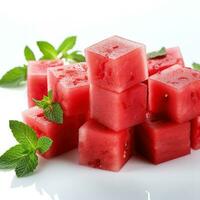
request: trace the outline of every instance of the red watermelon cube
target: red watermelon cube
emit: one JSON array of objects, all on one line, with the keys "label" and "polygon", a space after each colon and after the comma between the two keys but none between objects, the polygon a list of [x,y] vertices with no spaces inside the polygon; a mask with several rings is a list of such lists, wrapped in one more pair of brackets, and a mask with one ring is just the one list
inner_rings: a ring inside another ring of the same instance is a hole
[{"label": "red watermelon cube", "polygon": [[113,171],[119,171],[121,168],[128,160],[132,154],[133,142],[133,133],[132,129],[127,129],[117,132],[111,130],[93,120],[88,120],[79,130],[79,164],[88,166],[96,168]]},{"label": "red watermelon cube", "polygon": [[181,124],[164,120],[152,121],[148,118],[143,124],[136,126],[135,131],[135,140],[136,150],[153,163],[157,164],[177,158],[186,155],[190,153],[190,122],[186,122]]},{"label": "red watermelon cube", "polygon": [[200,116],[197,117],[191,121],[191,147],[196,150],[199,149],[200,149]]},{"label": "red watermelon cube", "polygon": [[90,104],[91,118],[95,119],[100,123],[109,128],[115,131],[119,131],[144,122],[146,113],[147,101],[147,86],[144,84],[138,84],[133,87],[128,89],[121,93],[118,93],[106,90],[94,85],[91,85],[90,96]]},{"label": "red watermelon cube", "polygon": [[176,122],[182,123],[190,120],[200,115],[200,72],[189,68],[184,68],[179,65],[175,65],[171,67],[164,70],[159,73],[150,76],[149,81],[149,111],[156,114],[160,113],[165,116]]},{"label": "red watermelon cube", "polygon": [[88,65],[89,71],[89,78],[91,83],[105,89],[117,92],[121,92],[147,79],[148,77],[147,61],[146,57],[145,46],[142,44],[128,40],[118,36],[113,36],[89,47],[85,50],[86,56],[86,60]]},{"label": "red watermelon cube", "polygon": [[49,89],[52,89],[53,93],[53,97],[54,101],[59,102],[61,105],[64,111],[65,115],[69,116],[74,115],[88,113],[89,109],[89,84],[88,80],[86,63],[81,63],[77,64],[73,64],[65,66],[50,68],[48,71],[48,85]]},{"label": "red watermelon cube", "polygon": [[31,100],[34,98],[38,100],[41,100],[45,94],[46,96],[47,94],[47,69],[50,68],[63,65],[63,61],[59,60],[55,60],[49,61],[51,60],[46,61],[42,60],[44,61],[30,61],[28,65],[27,81],[28,95],[28,104],[30,108],[36,104]]},{"label": "red watermelon cube", "polygon": [[149,75],[152,75],[167,68],[172,66],[176,64],[178,64],[184,67],[184,61],[179,47],[175,47],[171,48],[167,48],[166,50],[167,54],[164,56],[154,58],[150,59],[148,59],[148,67]]},{"label": "red watermelon cube", "polygon": [[44,115],[42,110],[39,108],[35,106],[35,107],[30,108],[22,113],[24,121],[27,124],[31,127],[36,131],[38,137],[45,136],[47,136],[53,140],[53,143],[50,149],[44,154],[42,156],[46,158],[50,158],[61,154],[69,151],[77,147],[78,145],[78,131],[81,125],[83,125],[86,120],[86,116],[84,115],[71,116],[69,117],[64,116],[64,120],[63,124],[57,124],[47,120]]}]

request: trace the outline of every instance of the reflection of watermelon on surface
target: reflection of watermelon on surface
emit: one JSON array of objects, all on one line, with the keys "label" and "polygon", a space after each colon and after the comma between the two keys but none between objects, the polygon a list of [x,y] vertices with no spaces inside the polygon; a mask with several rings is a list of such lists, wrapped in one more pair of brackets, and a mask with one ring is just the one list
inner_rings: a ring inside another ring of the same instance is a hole
[{"label": "reflection of watermelon on surface", "polygon": [[48,85],[49,89],[52,89],[53,93],[53,100],[60,103],[64,111],[65,115],[69,116],[71,115],[75,115],[79,114],[88,113],[89,107],[89,86],[87,72],[87,68],[85,63],[81,63],[77,64],[73,64],[65,66],[60,67],[52,68],[48,70]]},{"label": "reflection of watermelon on surface", "polygon": [[89,78],[92,84],[96,85],[105,89],[118,92],[121,92],[147,79],[148,77],[148,73],[146,57],[145,46],[142,44],[125,39],[117,36],[114,36],[109,38],[91,46],[85,50],[86,54],[86,58],[89,70]]},{"label": "reflection of watermelon on surface", "polygon": [[190,153],[190,122],[186,122],[181,124],[173,122],[165,121],[159,120],[161,121],[152,121],[148,118],[143,124],[136,126],[135,133],[135,138],[136,150],[153,163],[158,164],[170,160],[186,155]]},{"label": "reflection of watermelon on surface", "polygon": [[196,150],[199,149],[200,149],[200,116],[197,117],[191,121],[191,147]]},{"label": "reflection of watermelon on surface", "polygon": [[164,70],[159,73],[152,75],[149,79],[149,111],[156,114],[162,114],[168,117],[173,121],[181,123],[192,119],[199,115],[200,115],[200,72],[189,68],[184,68],[178,65],[175,65],[171,67]]},{"label": "reflection of watermelon on surface", "polygon": [[53,143],[51,147],[43,156],[46,158],[50,158],[61,154],[71,150],[77,147],[78,145],[78,130],[80,126],[84,123],[86,119],[85,115],[81,115],[73,116],[68,117],[64,116],[64,120],[63,124],[57,124],[49,121],[44,117],[43,112],[42,110],[37,107],[33,107],[23,112],[23,118],[26,124],[27,124],[31,127],[36,131],[38,137],[45,136],[47,136],[53,140]]},{"label": "reflection of watermelon on surface", "polygon": [[63,65],[63,62],[60,60],[53,60],[51,61],[30,61],[28,67],[27,81],[28,95],[28,103],[29,107],[33,106],[36,104],[31,100],[34,98],[38,100],[41,100],[45,94],[46,96],[47,94],[47,68],[49,68]]},{"label": "reflection of watermelon on surface", "polygon": [[145,118],[147,103],[147,88],[145,84],[138,84],[133,87],[126,90],[120,93],[109,91],[101,88],[91,84],[90,97],[90,105],[91,117],[109,128],[116,131],[122,130],[143,122],[144,122]]},{"label": "reflection of watermelon on surface", "polygon": [[174,47],[172,48],[167,48],[166,51],[167,54],[165,56],[155,57],[157,58],[148,59],[148,67],[149,75],[152,75],[167,68],[172,66],[176,64],[181,64],[179,65],[184,66],[184,61],[179,47]]},{"label": "reflection of watermelon on surface", "polygon": [[132,153],[133,143],[133,133],[132,129],[127,129],[119,132],[115,132],[107,128],[93,120],[90,120],[84,124],[79,130],[79,164],[85,165],[96,168],[107,170],[115,171],[119,171],[121,167],[125,164],[130,157]]}]

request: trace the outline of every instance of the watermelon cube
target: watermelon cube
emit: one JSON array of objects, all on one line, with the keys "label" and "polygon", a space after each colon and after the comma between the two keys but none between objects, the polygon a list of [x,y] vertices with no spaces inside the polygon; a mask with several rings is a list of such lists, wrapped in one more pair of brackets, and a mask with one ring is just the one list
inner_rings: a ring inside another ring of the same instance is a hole
[{"label": "watermelon cube", "polygon": [[200,116],[197,117],[191,121],[191,147],[196,150],[199,149],[200,149]]},{"label": "watermelon cube", "polygon": [[179,47],[175,47],[171,48],[167,48],[166,51],[167,52],[166,56],[156,57],[157,58],[148,59],[148,67],[149,75],[152,75],[167,68],[172,66],[176,64],[178,64],[184,67],[184,61]]},{"label": "watermelon cube", "polygon": [[200,72],[189,68],[184,68],[179,65],[175,65],[171,67],[164,70],[159,73],[150,76],[149,81],[149,111],[153,113],[159,113],[167,117],[176,122],[182,123],[190,120],[200,115]]},{"label": "watermelon cube", "polygon": [[89,84],[88,80],[86,63],[80,63],[78,64],[74,64],[52,68],[51,67],[48,71],[48,85],[49,89],[52,89],[53,93],[53,100],[60,103],[64,111],[65,115],[69,116],[74,115],[87,113],[89,110]]},{"label": "watermelon cube", "polygon": [[91,117],[101,123],[105,126],[115,131],[119,131],[144,122],[146,113],[147,101],[147,86],[144,84],[138,84],[133,87],[128,89],[121,93],[112,92],[101,88],[95,85],[91,85],[90,96],[90,105]]},{"label": "watermelon cube", "polygon": [[145,46],[142,44],[125,39],[118,36],[113,36],[89,47],[85,50],[86,56],[86,60],[88,65],[89,71],[89,79],[92,84],[96,85],[105,89],[117,92],[121,92],[147,79],[148,77],[147,61],[146,57]]},{"label": "watermelon cube", "polygon": [[49,68],[63,65],[63,61],[59,60],[55,60],[49,61],[51,60],[46,61],[42,60],[43,61],[30,61],[28,65],[27,81],[28,95],[28,104],[30,108],[36,104],[31,100],[34,98],[40,100],[42,99],[44,95],[47,95],[47,68]]},{"label": "watermelon cube", "polygon": [[44,116],[43,111],[39,108],[35,106],[34,106],[23,112],[22,115],[25,123],[29,125],[31,127],[36,131],[38,137],[45,136],[47,136],[53,140],[53,143],[50,149],[44,154],[42,156],[46,158],[51,158],[53,157],[69,151],[77,147],[78,145],[78,129],[79,129],[81,125],[83,125],[86,120],[86,116],[84,115],[70,116],[71,117],[64,116],[64,120],[63,124],[57,124],[47,120]]},{"label": "watermelon cube", "polygon": [[113,171],[119,171],[123,165],[127,162],[130,157],[132,153],[133,143],[133,133],[132,129],[127,129],[117,132],[111,130],[93,120],[88,120],[79,130],[79,162],[80,164],[96,168]]},{"label": "watermelon cube", "polygon": [[135,140],[136,150],[153,163],[157,164],[177,158],[186,155],[190,153],[190,122],[186,122],[181,124],[164,120],[152,121],[148,119],[143,123],[135,127]]}]

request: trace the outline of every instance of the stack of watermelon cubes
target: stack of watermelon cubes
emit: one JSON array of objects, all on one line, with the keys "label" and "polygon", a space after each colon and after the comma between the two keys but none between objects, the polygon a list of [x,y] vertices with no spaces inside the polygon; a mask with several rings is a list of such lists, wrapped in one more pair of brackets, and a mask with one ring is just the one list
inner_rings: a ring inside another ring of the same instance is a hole
[{"label": "stack of watermelon cubes", "polygon": [[[64,115],[62,124],[58,124],[50,121],[46,119],[42,110],[36,106],[32,107],[27,110],[23,112],[23,117],[25,122],[36,131],[38,137],[45,136],[49,137],[54,141],[51,147],[43,156],[46,158],[50,158],[61,154],[71,150],[78,147],[78,131],[81,125],[87,120],[89,111],[89,85],[87,73],[87,68],[86,63],[73,64],[69,65],[61,65],[50,67],[46,70],[46,66],[41,67],[44,61],[38,61],[38,66],[34,66],[40,69],[33,72],[35,76],[41,77],[40,73],[41,73],[40,67],[46,71],[45,76],[42,82],[37,83],[37,78],[34,82],[32,81],[33,77],[32,70],[28,70],[28,76],[29,88],[32,88],[31,92],[37,94],[40,88],[42,88],[42,92],[38,94],[42,97],[47,94],[47,88],[52,91],[53,97],[53,101],[57,102],[61,105]],[[32,85],[36,83],[37,88]],[[31,94],[28,98],[33,97]],[[48,61],[53,63],[56,61]]]},{"label": "stack of watermelon cubes", "polygon": [[92,167],[114,171],[118,171],[126,162],[130,157],[132,153],[133,143],[133,126],[144,122],[145,118],[147,103],[147,86],[141,82],[145,81],[148,77],[148,73],[145,46],[142,44],[125,39],[117,36],[114,36],[109,38],[91,46],[85,50],[86,54],[86,59],[89,70],[89,77],[91,85],[90,90],[90,115],[91,119],[82,126],[79,131],[79,163],[83,165],[87,165]]},{"label": "stack of watermelon cubes", "polygon": [[[86,59],[87,63],[69,64],[65,66],[61,60],[49,61],[35,61],[29,63],[28,76],[28,100],[30,108],[23,112],[24,121],[34,129],[37,133],[38,137],[47,136],[53,140],[53,144],[49,150],[44,154],[44,158],[49,158],[59,155],[72,149],[78,147],[79,157],[79,163],[90,167],[113,171],[119,171],[126,162],[127,162],[134,152],[141,154],[152,163],[157,164],[190,154],[191,148],[196,149],[200,149],[200,72],[186,67],[179,47],[166,48],[166,53],[153,58],[148,58],[145,51],[145,45],[117,36],[112,36],[85,49]],[[64,113],[64,119],[63,124],[57,124],[46,119],[42,110],[34,105],[32,98],[39,99],[46,95],[48,90],[52,90],[54,101],[60,103]]]},{"label": "stack of watermelon cubes", "polygon": [[[160,67],[159,70],[149,77],[148,82],[148,90],[149,94],[148,105],[148,114],[145,122],[135,127],[136,143],[136,150],[139,152],[153,163],[157,164],[186,155],[190,153],[190,147],[196,149],[200,147],[199,132],[199,120],[198,122],[200,111],[200,72],[184,66],[183,59],[177,59],[177,62],[172,65],[165,68]],[[167,54],[161,58],[157,58],[154,63],[159,59],[163,59],[163,67],[168,56],[168,51]],[[177,53],[173,55],[175,59],[180,53],[179,49],[177,49]],[[191,133],[191,126],[193,131]],[[191,119],[192,120],[192,127],[191,125]]]}]

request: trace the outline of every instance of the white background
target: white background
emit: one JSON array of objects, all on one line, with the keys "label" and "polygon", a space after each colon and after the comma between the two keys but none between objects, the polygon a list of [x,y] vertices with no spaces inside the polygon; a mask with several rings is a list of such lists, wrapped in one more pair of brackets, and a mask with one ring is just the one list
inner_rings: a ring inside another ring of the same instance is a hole
[{"label": "white background", "polygon": [[[168,47],[175,46],[180,46],[187,65],[190,66],[193,61],[200,62],[199,45],[200,47],[200,5],[199,0],[125,0],[121,1],[113,0],[75,0],[58,0],[54,1],[48,0],[36,0],[32,1],[24,0],[0,0],[0,76],[11,67],[19,65],[24,63],[23,52],[24,45],[28,45],[39,53],[34,43],[38,40],[46,40],[58,45],[66,36],[73,35],[77,35],[78,39],[77,48],[82,50],[91,44],[114,34],[120,35],[146,44],[148,50],[153,50],[164,46]],[[14,172],[10,172],[0,171],[0,199],[4,200],[11,199],[47,200],[48,199],[64,200],[91,199],[101,199],[168,200],[178,199],[185,200],[196,200],[200,199],[200,192],[199,188],[200,180],[200,151],[192,152],[192,155],[156,166],[150,164],[138,158],[132,158],[126,166],[118,173],[113,173],[82,167],[77,164],[77,152],[73,151],[60,157],[47,161],[40,158],[40,164],[36,173],[30,177],[19,179],[16,178]],[[21,88],[17,90],[0,88],[0,155],[15,142],[8,128],[8,119],[14,119],[21,120],[21,111],[26,109],[26,88]]]}]

